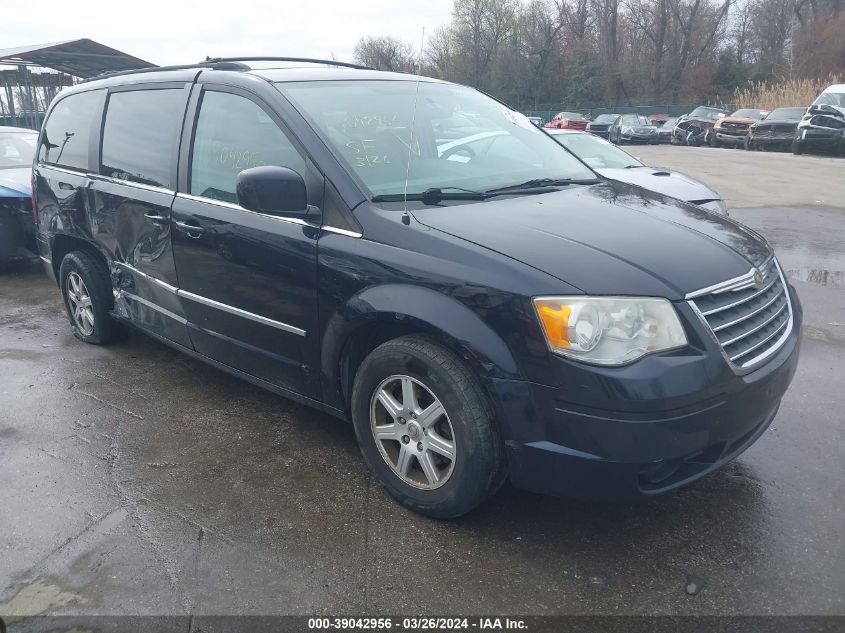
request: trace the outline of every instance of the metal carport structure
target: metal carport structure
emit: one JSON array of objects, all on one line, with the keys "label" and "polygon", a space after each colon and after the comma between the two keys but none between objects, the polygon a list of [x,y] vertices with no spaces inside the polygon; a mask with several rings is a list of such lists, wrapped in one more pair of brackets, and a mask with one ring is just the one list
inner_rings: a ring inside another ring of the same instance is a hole
[{"label": "metal carport structure", "polygon": [[[85,79],[104,73],[156,66],[151,63],[89,39],[85,38],[52,43],[18,47],[0,50],[0,65],[9,65],[17,68],[0,71],[0,115],[6,124],[17,124],[35,128],[39,127],[41,117],[52,99],[62,86],[72,85],[74,78]],[[44,73],[33,73],[31,69],[36,66],[58,72]]]}]

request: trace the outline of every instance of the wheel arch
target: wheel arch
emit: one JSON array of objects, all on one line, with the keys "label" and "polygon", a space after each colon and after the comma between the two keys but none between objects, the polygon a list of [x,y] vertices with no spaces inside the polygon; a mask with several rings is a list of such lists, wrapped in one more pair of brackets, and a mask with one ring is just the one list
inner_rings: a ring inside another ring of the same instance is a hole
[{"label": "wheel arch", "polygon": [[326,399],[347,410],[356,369],[367,355],[380,344],[403,335],[423,334],[432,338],[460,356],[479,376],[486,391],[485,377],[519,378],[519,369],[513,355],[501,337],[473,311],[455,299],[429,288],[400,284],[388,284],[365,289],[354,296],[328,320],[322,344],[321,361]]},{"label": "wheel arch", "polygon": [[59,274],[62,261],[67,254],[74,251],[83,251],[99,258],[108,266],[108,260],[104,254],[95,246],[90,242],[82,238],[72,235],[64,233],[58,233],[52,239],[50,245],[51,266],[57,283],[61,283]]}]

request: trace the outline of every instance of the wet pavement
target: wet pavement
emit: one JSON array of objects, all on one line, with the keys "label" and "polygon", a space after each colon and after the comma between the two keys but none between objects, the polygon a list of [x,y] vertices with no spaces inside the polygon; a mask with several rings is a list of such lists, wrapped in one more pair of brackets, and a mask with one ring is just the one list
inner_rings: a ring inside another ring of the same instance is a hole
[{"label": "wet pavement", "polygon": [[[740,209],[733,214],[771,238],[802,299],[806,316],[800,368],[771,429],[737,461],[696,484],[639,505],[585,504],[526,494],[507,487],[475,513],[458,520],[438,522],[421,518],[396,505],[371,478],[357,449],[351,427],[230,377],[139,334],[112,348],[88,347],[72,337],[54,284],[32,267],[0,274],[0,614],[78,613],[115,614],[477,613],[568,614],[845,614],[845,393],[842,376],[845,353],[844,208],[770,208]],[[692,597],[685,590],[689,574],[701,578],[704,587]]]}]

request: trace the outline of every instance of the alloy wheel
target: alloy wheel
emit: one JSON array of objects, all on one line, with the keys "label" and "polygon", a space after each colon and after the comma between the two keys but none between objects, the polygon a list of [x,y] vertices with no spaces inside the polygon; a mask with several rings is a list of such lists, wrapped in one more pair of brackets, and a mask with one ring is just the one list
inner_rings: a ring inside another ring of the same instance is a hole
[{"label": "alloy wheel", "polygon": [[89,336],[93,334],[94,330],[94,316],[91,298],[87,288],[79,273],[72,272],[67,276],[66,286],[67,294],[71,315],[79,331],[85,336]]},{"label": "alloy wheel", "polygon": [[394,473],[404,482],[419,489],[432,490],[444,485],[453,472],[456,459],[456,445],[454,433],[449,417],[440,401],[429,387],[420,381],[407,375],[393,375],[382,381],[374,391],[370,406],[370,421],[372,433],[382,457]]}]

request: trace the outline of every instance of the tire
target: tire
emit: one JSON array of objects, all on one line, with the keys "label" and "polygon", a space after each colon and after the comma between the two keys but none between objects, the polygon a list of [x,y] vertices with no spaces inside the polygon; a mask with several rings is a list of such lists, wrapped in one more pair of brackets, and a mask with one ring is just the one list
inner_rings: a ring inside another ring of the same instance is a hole
[{"label": "tire", "polygon": [[791,150],[794,155],[801,155],[803,151],[803,149],[800,142],[794,139],[791,146]]},{"label": "tire", "polygon": [[[351,400],[352,418],[360,449],[369,467],[379,481],[396,500],[415,512],[434,518],[453,518],[471,512],[503,483],[505,463],[503,446],[494,425],[492,411],[477,377],[454,353],[425,336],[411,335],[391,340],[379,346],[368,355],[356,373]],[[454,458],[450,460],[437,450],[421,449],[423,442],[441,443],[445,438]],[[423,415],[433,407],[432,397],[438,399],[443,411],[434,424]],[[388,413],[382,391],[392,395],[390,405],[395,415]],[[406,389],[412,390],[415,396],[410,408],[406,406]],[[406,454],[404,474],[399,471],[403,450]],[[374,429],[379,427],[385,440],[376,440]],[[424,469],[422,455],[428,460],[429,468]],[[432,467],[437,471],[438,479],[431,477]],[[430,425],[422,431],[427,421]]]},{"label": "tire", "polygon": [[752,141],[746,136],[743,142],[743,146],[746,151],[752,151],[753,149]]},{"label": "tire", "polygon": [[715,134],[709,134],[709,143],[708,143],[711,148],[716,148],[720,147],[720,143]]},{"label": "tire", "polygon": [[[113,296],[109,273],[105,263],[99,256],[83,251],[75,251],[65,255],[60,265],[59,280],[64,303],[74,336],[84,342],[97,345],[105,345],[125,339],[128,331],[125,325],[114,320],[108,313],[113,307]],[[81,304],[86,308],[87,317],[80,314],[75,315],[75,307]]]}]

